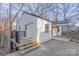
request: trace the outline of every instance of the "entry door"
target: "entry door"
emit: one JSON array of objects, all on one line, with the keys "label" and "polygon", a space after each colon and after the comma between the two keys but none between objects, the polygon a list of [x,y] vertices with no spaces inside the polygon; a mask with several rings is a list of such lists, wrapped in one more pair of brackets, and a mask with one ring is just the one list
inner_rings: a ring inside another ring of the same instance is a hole
[{"label": "entry door", "polygon": [[53,36],[57,36],[58,34],[58,28],[56,27],[54,27],[52,33],[53,31]]}]

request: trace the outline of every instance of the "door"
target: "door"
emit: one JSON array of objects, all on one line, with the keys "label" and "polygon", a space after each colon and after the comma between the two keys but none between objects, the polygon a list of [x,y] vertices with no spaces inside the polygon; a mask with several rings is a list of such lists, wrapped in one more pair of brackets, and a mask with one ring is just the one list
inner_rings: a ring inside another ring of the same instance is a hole
[{"label": "door", "polygon": [[53,36],[58,36],[58,28],[57,27],[53,27],[53,28],[52,32]]}]

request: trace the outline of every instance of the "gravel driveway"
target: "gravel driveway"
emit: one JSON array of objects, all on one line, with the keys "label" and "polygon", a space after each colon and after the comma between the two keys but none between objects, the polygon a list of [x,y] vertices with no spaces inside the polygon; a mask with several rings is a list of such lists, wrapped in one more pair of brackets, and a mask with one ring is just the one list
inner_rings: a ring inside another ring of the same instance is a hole
[{"label": "gravel driveway", "polygon": [[[70,42],[66,41],[55,40],[51,40],[47,42],[45,42],[45,43],[41,45],[42,46],[24,55],[25,56],[73,56],[77,55],[75,56],[79,55],[79,43]],[[13,55],[14,56],[19,55],[18,51],[15,55],[15,53],[11,54],[9,54],[9,56]]]},{"label": "gravel driveway", "polygon": [[41,47],[37,49],[26,54],[26,56],[72,56],[79,55],[79,43],[70,42],[64,41],[55,40],[51,40],[41,45]]}]

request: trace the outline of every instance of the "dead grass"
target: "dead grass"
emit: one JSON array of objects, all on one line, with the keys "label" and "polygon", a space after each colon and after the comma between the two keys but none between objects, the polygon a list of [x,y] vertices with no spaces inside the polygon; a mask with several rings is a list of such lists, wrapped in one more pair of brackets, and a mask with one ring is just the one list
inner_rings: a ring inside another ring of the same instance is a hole
[{"label": "dead grass", "polygon": [[76,40],[79,40],[79,32],[67,32],[63,33],[63,36],[65,36],[69,38],[70,36],[71,40],[73,39]]}]

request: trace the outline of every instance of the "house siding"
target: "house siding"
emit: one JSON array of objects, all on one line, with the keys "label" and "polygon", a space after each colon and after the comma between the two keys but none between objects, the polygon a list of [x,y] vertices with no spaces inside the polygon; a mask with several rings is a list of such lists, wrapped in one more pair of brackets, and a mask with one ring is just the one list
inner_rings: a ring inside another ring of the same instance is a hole
[{"label": "house siding", "polygon": [[[30,15],[27,14],[23,14],[21,17],[17,27],[17,31],[21,31],[26,31],[26,36],[31,38],[35,40],[38,40],[36,41],[42,43],[47,41],[51,39],[51,22],[45,21],[47,20],[41,19],[41,18]],[[45,33],[45,24],[48,24],[49,25],[48,32],[49,33]],[[27,32],[25,29],[25,25],[29,23],[33,23],[29,25],[27,25]],[[19,30],[19,26],[20,26],[20,30]]]},{"label": "house siding", "polygon": [[[51,23],[45,20],[38,18],[37,21],[37,40],[41,43],[45,42],[51,39],[51,30],[50,27],[51,29],[50,25]],[[48,24],[49,26],[49,28],[48,33],[45,33],[45,24]]]},{"label": "house siding", "polygon": [[[37,29],[36,24],[37,26],[36,21],[37,23],[37,18],[33,16],[27,14],[23,14],[21,18],[20,19],[19,23],[17,27],[17,31],[22,31],[26,31],[26,36],[32,38],[33,39],[37,39]],[[27,30],[25,30],[25,26],[27,23]],[[20,30],[19,29],[20,26]]]}]

